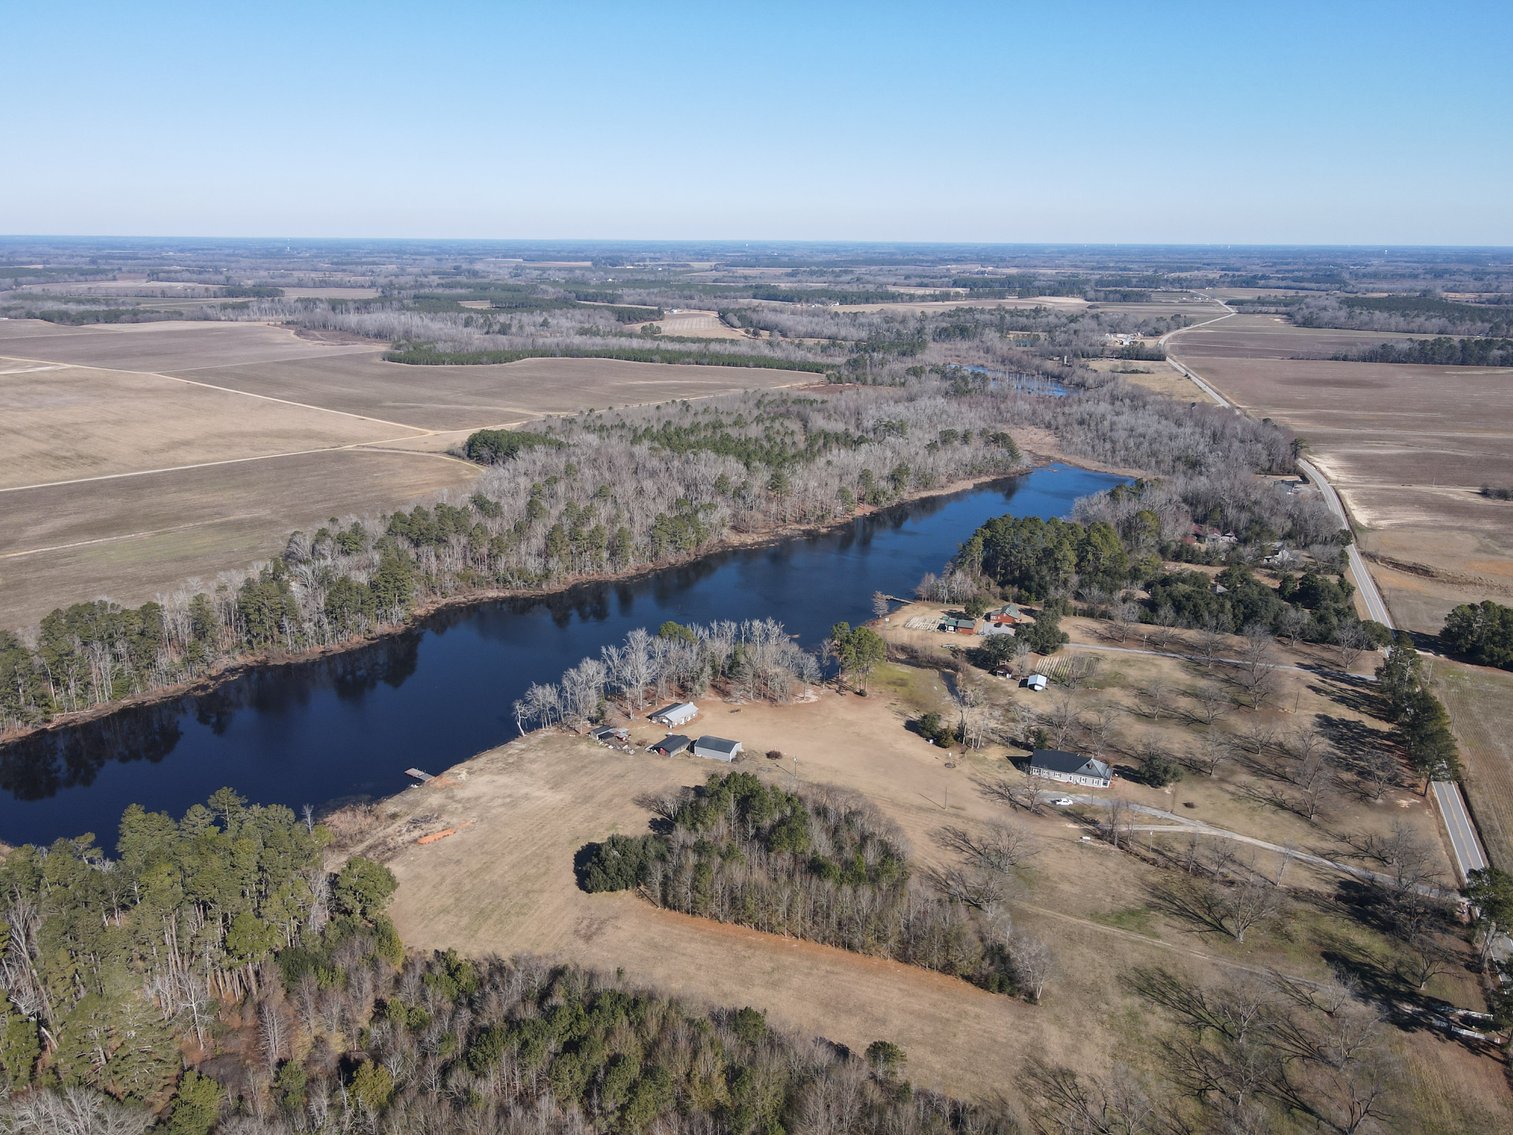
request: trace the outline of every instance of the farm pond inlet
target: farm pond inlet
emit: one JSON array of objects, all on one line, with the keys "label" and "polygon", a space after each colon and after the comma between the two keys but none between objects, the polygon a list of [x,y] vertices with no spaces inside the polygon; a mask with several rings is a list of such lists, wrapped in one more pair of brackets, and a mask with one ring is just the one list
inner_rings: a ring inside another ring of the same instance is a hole
[{"label": "farm pond inlet", "polygon": [[37,733],[0,749],[0,841],[44,843],[89,832],[112,847],[121,811],[130,803],[177,815],[225,785],[256,802],[319,807],[345,798],[387,796],[410,784],[404,770],[415,766],[435,773],[516,736],[511,706],[531,682],[556,680],[561,672],[637,627],[773,617],[807,646],[816,648],[836,621],[859,623],[871,619],[873,593],[910,594],[924,572],[938,571],[979,524],[998,515],[1065,517],[1077,499],[1124,482],[1125,478],[1058,464],[978,488],[901,504],[826,531],[755,547],[719,552],[690,563],[623,581],[577,586],[551,596],[487,601],[441,610],[405,631],[352,650],[296,663],[251,669],[207,692],[122,709],[100,719]]}]

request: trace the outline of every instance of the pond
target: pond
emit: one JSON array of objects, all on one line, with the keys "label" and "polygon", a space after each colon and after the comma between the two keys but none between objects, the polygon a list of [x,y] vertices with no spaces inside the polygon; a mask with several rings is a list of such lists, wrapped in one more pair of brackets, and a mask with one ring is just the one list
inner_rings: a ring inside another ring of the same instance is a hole
[{"label": "pond", "polygon": [[343,798],[388,795],[407,786],[406,768],[438,771],[515,736],[511,704],[531,682],[555,680],[562,671],[638,626],[773,617],[809,647],[817,646],[837,620],[857,623],[871,619],[873,592],[908,595],[926,571],[937,571],[979,524],[998,515],[1065,517],[1077,498],[1121,484],[1125,478],[1055,464],[993,485],[896,506],[831,530],[759,547],[728,551],[628,581],[580,586],[549,597],[484,602],[441,611],[406,631],[361,648],[296,664],[255,668],[209,692],[122,710],[95,721],[43,733],[0,749],[0,840],[39,842],[89,832],[112,844],[121,810],[131,802],[176,814],[228,784],[255,802],[321,806]]}]

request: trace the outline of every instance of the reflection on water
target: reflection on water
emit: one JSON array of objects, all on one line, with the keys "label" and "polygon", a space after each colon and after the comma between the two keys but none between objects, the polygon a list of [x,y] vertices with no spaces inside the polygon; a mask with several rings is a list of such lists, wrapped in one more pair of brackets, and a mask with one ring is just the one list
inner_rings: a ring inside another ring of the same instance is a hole
[{"label": "reflection on water", "polygon": [[435,771],[508,739],[514,732],[510,706],[530,682],[547,680],[638,626],[774,616],[811,647],[837,622],[868,620],[874,591],[907,595],[925,571],[937,570],[979,523],[998,514],[1065,516],[1076,498],[1107,488],[1121,479],[1065,466],[1053,466],[997,485],[899,506],[825,533],[719,554],[632,580],[584,585],[545,598],[505,600],[443,610],[407,631],[362,648],[302,663],[252,670],[210,692],[119,711],[99,720],[37,735],[0,750],[0,840],[40,842],[89,830],[109,842],[126,803],[178,813],[225,784],[256,800],[298,805],[401,790],[408,766]]}]

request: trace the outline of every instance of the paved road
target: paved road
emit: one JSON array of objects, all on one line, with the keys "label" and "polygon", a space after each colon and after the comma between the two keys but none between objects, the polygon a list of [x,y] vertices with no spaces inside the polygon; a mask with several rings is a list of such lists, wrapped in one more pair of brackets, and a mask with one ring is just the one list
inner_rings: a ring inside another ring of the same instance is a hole
[{"label": "paved road", "polygon": [[1432,785],[1433,794],[1444,821],[1459,874],[1464,879],[1471,870],[1482,869],[1488,865],[1480,839],[1465,804],[1459,785],[1454,782],[1434,781]]},{"label": "paved road", "polygon": [[[1366,607],[1370,618],[1391,629],[1395,627],[1387,607],[1354,542],[1346,548],[1350,569],[1358,591]],[[1348,517],[1338,493],[1312,462],[1300,458],[1297,463],[1299,468],[1309,480],[1318,486],[1327,505],[1344,527],[1349,527]]]},{"label": "paved road", "polygon": [[[1431,787],[1447,832],[1457,872],[1463,881],[1470,871],[1488,866],[1483,846],[1458,785],[1453,782],[1435,781]],[[1350,572],[1370,618],[1391,629],[1395,627],[1383,598],[1356,545],[1352,543],[1346,548]],[[1326,504],[1344,527],[1350,528],[1349,518],[1339,494],[1314,464],[1299,458],[1298,465],[1301,472],[1320,489]],[[1219,405],[1241,411],[1210,384],[1185,365],[1168,356],[1169,365],[1193,382]],[[1159,340],[1163,344],[1181,333],[1228,318],[1235,312],[1220,302],[1228,314],[1168,333]]]}]

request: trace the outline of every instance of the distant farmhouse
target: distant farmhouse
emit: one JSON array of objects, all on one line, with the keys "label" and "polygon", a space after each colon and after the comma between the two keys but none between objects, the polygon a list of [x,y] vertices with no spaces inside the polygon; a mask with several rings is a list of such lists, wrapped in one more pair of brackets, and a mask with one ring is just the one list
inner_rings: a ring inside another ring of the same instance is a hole
[{"label": "distant farmhouse", "polygon": [[1104,762],[1071,752],[1053,749],[1037,749],[1031,755],[1028,765],[1028,771],[1030,775],[1060,782],[1100,788],[1108,788],[1112,781],[1112,770]]}]

